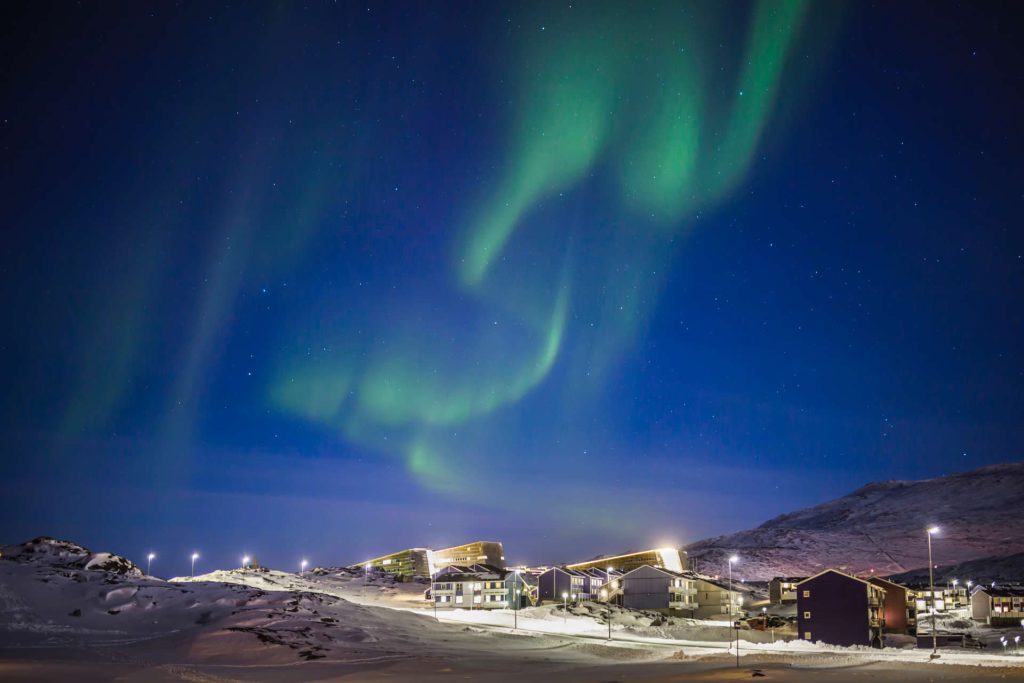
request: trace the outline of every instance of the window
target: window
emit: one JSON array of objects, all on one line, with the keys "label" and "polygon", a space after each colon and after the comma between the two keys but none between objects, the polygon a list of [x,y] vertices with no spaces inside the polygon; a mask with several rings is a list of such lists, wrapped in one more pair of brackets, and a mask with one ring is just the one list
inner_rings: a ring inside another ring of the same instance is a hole
[{"label": "window", "polygon": [[480,604],[481,600],[481,596],[479,595],[475,595],[473,598],[473,602],[476,604]]},{"label": "window", "polygon": [[811,597],[811,593],[810,590],[803,590],[803,598],[809,598]]},{"label": "window", "polygon": [[804,634],[804,640],[811,641],[812,639],[812,635],[810,631],[805,631]]},{"label": "window", "polygon": [[803,614],[803,618],[806,619],[810,619],[811,617],[811,612],[809,611],[804,611]]},{"label": "window", "polygon": [[457,595],[455,599],[455,603],[458,604],[462,604],[464,600],[463,596],[461,595]]}]

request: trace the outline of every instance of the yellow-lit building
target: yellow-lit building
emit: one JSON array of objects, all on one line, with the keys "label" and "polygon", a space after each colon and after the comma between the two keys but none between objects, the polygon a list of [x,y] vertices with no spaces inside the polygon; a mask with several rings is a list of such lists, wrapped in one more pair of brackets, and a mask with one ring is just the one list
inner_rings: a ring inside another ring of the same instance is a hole
[{"label": "yellow-lit building", "polygon": [[684,571],[687,567],[685,552],[674,548],[661,548],[603,557],[593,560],[567,565],[567,569],[580,570],[595,569],[606,570],[610,567],[617,573],[628,572],[643,566],[649,566],[679,572]]},{"label": "yellow-lit building", "polygon": [[476,564],[483,564],[502,569],[506,567],[502,543],[489,541],[478,541],[440,550],[431,551],[430,558],[433,573],[451,565],[468,566]]},{"label": "yellow-lit building", "polygon": [[429,577],[431,573],[429,556],[431,551],[425,548],[410,548],[398,552],[368,560],[356,566],[364,568],[368,566],[373,569],[392,573],[402,577]]},{"label": "yellow-lit building", "polygon": [[368,566],[372,569],[392,573],[400,577],[430,577],[440,570],[452,565],[467,566],[483,564],[502,569],[506,568],[501,542],[477,541],[471,543],[435,551],[425,548],[412,548],[364,561],[352,568],[364,568]]}]

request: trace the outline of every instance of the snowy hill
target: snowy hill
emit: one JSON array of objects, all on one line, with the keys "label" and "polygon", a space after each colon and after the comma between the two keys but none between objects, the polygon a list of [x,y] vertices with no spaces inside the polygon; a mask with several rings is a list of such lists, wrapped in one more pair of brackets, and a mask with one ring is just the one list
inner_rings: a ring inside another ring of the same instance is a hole
[{"label": "snowy hill", "polygon": [[690,558],[702,572],[724,571],[729,554],[739,554],[740,562],[733,571],[748,579],[765,580],[777,575],[798,576],[811,574],[827,567],[843,567],[852,572],[874,571],[880,575],[896,574],[927,566],[926,527],[937,523],[942,530],[933,540],[934,561],[941,567],[983,558],[1007,556],[1024,551],[1024,463],[1011,463],[923,481],[891,481],[872,483],[842,498],[775,518],[754,529],[704,540],[686,547]]}]

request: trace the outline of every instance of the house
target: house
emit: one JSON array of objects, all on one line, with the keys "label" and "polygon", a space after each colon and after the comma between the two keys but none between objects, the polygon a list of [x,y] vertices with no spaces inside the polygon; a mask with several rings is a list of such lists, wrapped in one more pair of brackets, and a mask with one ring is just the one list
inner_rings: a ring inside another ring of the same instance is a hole
[{"label": "house", "polygon": [[867,578],[869,582],[885,590],[885,598],[882,613],[884,624],[883,630],[888,633],[897,633],[911,635],[915,635],[917,630],[916,615],[917,617],[916,596],[914,591],[905,586],[883,578],[874,576]]},{"label": "house", "polygon": [[[935,586],[934,589],[926,583],[909,583],[906,588],[913,593],[915,606],[917,613],[930,613],[934,604],[934,611],[941,614],[947,610],[947,595],[945,589],[939,586]],[[950,602],[949,606],[953,606]]]},{"label": "house", "polygon": [[1024,587],[1014,586],[982,586],[975,587],[971,596],[971,610],[973,619],[983,621],[992,626],[1018,626],[1024,619]]},{"label": "house", "polygon": [[797,597],[798,636],[804,640],[844,646],[861,645],[881,647],[881,637],[884,623],[882,614],[886,592],[881,586],[834,569],[828,569],[797,583]]},{"label": "house", "polygon": [[451,565],[437,573],[431,585],[430,597],[438,607],[473,609],[493,609],[518,608],[529,604],[531,594],[533,590],[523,575],[519,572],[492,566],[479,564],[470,566],[461,566]]},{"label": "house", "polygon": [[651,610],[690,616],[697,607],[696,600],[696,590],[692,576],[660,567],[645,565],[614,578],[610,586],[616,599],[622,606],[630,609]]},{"label": "house", "polygon": [[694,586],[696,592],[695,597],[696,606],[693,616],[700,619],[730,619],[730,615],[733,620],[743,615],[743,594],[734,588],[730,589],[729,584],[718,579],[700,575],[692,575]]},{"label": "house", "polygon": [[776,605],[791,604],[796,602],[796,598],[795,585],[807,577],[773,577],[769,583],[769,604]]},{"label": "house", "polygon": [[554,567],[546,570],[537,577],[538,585],[538,597],[540,601],[563,601],[563,595],[568,596],[564,599],[571,601],[584,600],[590,600],[589,588],[591,576],[586,573],[561,567]]}]

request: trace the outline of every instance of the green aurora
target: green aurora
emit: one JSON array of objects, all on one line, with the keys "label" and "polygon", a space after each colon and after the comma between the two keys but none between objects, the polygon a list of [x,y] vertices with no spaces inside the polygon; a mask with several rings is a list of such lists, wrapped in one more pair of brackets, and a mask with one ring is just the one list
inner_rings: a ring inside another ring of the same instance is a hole
[{"label": "green aurora", "polygon": [[[723,200],[744,180],[764,133],[809,9],[806,1],[760,2],[752,10],[741,50],[722,50],[725,17],[711,4],[668,4],[638,20],[626,7],[565,11],[555,17],[539,9],[525,11],[520,23],[544,28],[535,38],[519,43],[507,61],[509,83],[508,140],[503,160],[464,213],[466,221],[455,232],[449,296],[471,305],[472,318],[446,318],[396,302],[374,315],[354,313],[336,324],[313,323],[297,348],[329,348],[331,353],[298,352],[282,360],[270,391],[271,403],[288,413],[339,432],[348,441],[401,458],[423,487],[449,495],[485,499],[457,481],[481,481],[489,459],[514,464],[519,456],[501,447],[501,429],[515,429],[515,408],[524,396],[538,390],[561,362],[568,379],[562,414],[551,417],[554,428],[579,418],[588,401],[601,400],[601,378],[641,335],[675,250],[698,213]],[[597,181],[621,209],[599,225],[585,224],[548,208],[560,200],[587,202],[583,188]],[[350,330],[369,330],[356,340]],[[444,309],[444,299],[426,308]],[[585,234],[588,249],[578,248]]]}]

